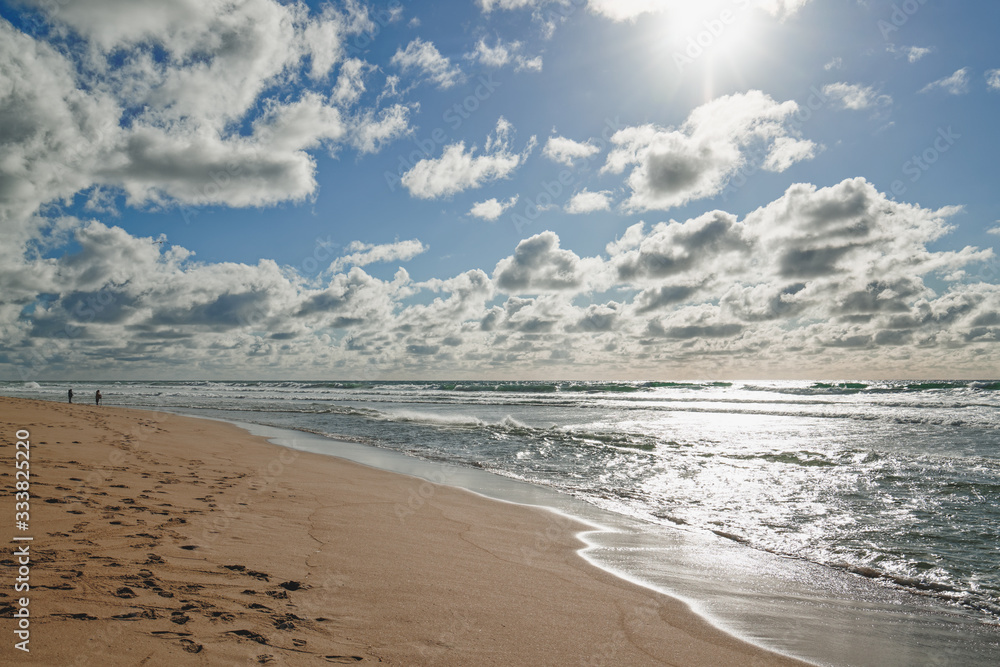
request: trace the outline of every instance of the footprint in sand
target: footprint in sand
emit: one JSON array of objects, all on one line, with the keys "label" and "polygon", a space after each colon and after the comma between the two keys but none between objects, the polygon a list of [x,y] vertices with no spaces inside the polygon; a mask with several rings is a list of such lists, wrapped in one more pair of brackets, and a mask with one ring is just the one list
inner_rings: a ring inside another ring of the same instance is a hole
[{"label": "footprint in sand", "polygon": [[301,621],[301,618],[291,613],[287,613],[285,614],[272,617],[272,621],[275,628],[279,630],[291,630],[296,628],[294,621]]},{"label": "footprint in sand", "polygon": [[269,581],[269,576],[265,573],[248,569],[243,565],[223,565],[222,568],[264,581]]},{"label": "footprint in sand", "polygon": [[192,641],[188,639],[181,639],[180,642],[182,647],[186,652],[193,653],[198,653],[203,650],[203,646]]},{"label": "footprint in sand", "polygon": [[266,637],[252,631],[244,629],[239,630],[231,630],[226,633],[230,634],[253,641],[257,643],[267,645],[268,641]]},{"label": "footprint in sand", "polygon": [[306,586],[296,581],[287,581],[277,584],[281,587],[289,591],[296,591],[302,589],[307,589],[311,587]]}]

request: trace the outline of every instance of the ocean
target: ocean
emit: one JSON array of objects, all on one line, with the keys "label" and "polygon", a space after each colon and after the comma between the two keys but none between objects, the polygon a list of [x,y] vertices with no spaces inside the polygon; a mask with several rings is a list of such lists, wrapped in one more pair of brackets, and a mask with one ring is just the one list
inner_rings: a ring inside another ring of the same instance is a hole
[{"label": "ocean", "polygon": [[348,449],[360,457],[395,452],[378,461],[410,460],[427,464],[413,473],[434,479],[433,469],[452,471],[446,480],[504,479],[513,500],[525,485],[542,493],[536,501],[611,529],[588,536],[587,558],[623,576],[682,597],[719,625],[759,643],[824,664],[976,665],[1000,662],[1000,382],[510,382],[506,381],[344,382],[0,382],[1,394],[60,401],[71,386],[78,402],[93,402],[93,391],[101,388],[105,404],[157,409],[311,433],[307,448],[342,455],[334,443],[352,443]]}]

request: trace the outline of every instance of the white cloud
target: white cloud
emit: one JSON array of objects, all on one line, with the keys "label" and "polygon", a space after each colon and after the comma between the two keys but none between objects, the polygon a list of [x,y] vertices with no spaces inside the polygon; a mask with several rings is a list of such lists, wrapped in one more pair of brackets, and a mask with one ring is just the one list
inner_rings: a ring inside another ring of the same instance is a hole
[{"label": "white cloud", "polygon": [[369,109],[354,119],[351,125],[351,143],[362,153],[375,153],[388,143],[411,132],[409,124],[409,108],[400,104],[396,104],[377,113]]},{"label": "white cloud", "polygon": [[[363,89],[363,73],[372,68],[358,59],[344,62],[332,100],[323,92],[310,90],[297,68],[309,57],[308,76],[322,78],[343,58],[339,40],[330,51],[316,52],[312,33],[341,38],[370,27],[365,9],[350,1],[341,12],[329,7],[312,16],[303,7],[282,5],[268,0],[248,0],[241,4],[211,2],[162,7],[162,3],[97,0],[84,9],[41,3],[43,11],[51,11],[56,33],[73,30],[84,42],[69,56],[12,28],[7,22],[0,24],[0,76],[9,84],[0,86],[0,108],[17,109],[17,119],[0,119],[0,124],[18,131],[5,148],[0,186],[23,206],[22,217],[45,203],[93,187],[91,200],[111,201],[116,194],[125,193],[127,205],[214,204],[257,206],[304,199],[316,192],[315,159],[307,152],[321,148],[332,154],[347,141],[368,152],[407,131],[406,108],[352,110]],[[278,82],[290,83],[296,78],[307,87],[278,101],[261,95]],[[117,124],[122,115],[130,116],[126,128]],[[250,136],[240,133],[240,126],[253,126]]]},{"label": "white cloud", "polygon": [[[595,257],[580,256],[546,230],[501,253],[492,277],[480,269],[414,283],[402,268],[389,280],[376,279],[360,267],[379,262],[406,262],[428,250],[417,238],[379,245],[352,242],[341,257],[323,255],[330,268],[194,261],[192,253],[161,238],[139,238],[115,226],[61,215],[59,203],[78,194],[97,211],[125,195],[127,205],[213,204],[255,206],[307,199],[317,191],[315,153],[369,152],[406,133],[417,105],[367,105],[366,85],[384,74],[363,60],[347,57],[345,37],[372,25],[363,6],[351,2],[314,13],[304,7],[260,0],[162,3],[98,0],[64,6],[53,35],[76,33],[73,50],[60,51],[0,20],[0,225],[0,367],[8,377],[65,377],[74,373],[129,376],[228,375],[234,367],[256,375],[371,372],[405,375],[544,372],[561,354],[572,373],[642,373],[675,365],[687,374],[739,372],[739,363],[808,374],[820,360],[831,368],[881,369],[892,358],[898,369],[976,370],[1000,364],[1000,286],[978,282],[973,265],[994,259],[991,251],[969,247],[940,250],[958,208],[928,209],[892,200],[861,178],[826,187],[800,184],[744,217],[716,210],[681,221],[660,219],[633,225]],[[822,149],[799,135],[790,119],[797,106],[752,91],[699,106],[679,128],[631,127],[616,134],[604,170],[625,175],[630,210],[662,209],[716,193],[737,170],[750,163],[781,172]],[[455,141],[435,159],[423,160],[407,174],[409,192],[424,198],[445,196],[513,175],[536,142],[517,153],[510,124],[501,119],[481,150]],[[602,153],[596,144],[550,136],[542,153],[560,164],[579,166]],[[575,212],[611,207],[612,191],[583,189],[565,207]],[[514,205],[515,197],[477,202],[468,213],[488,219]],[[539,8],[531,0],[481,0],[484,9]],[[508,47],[504,66],[518,67],[517,50],[498,40],[489,48]],[[857,107],[870,106],[874,90],[856,86]],[[780,16],[803,3],[772,3]],[[394,93],[393,75],[388,75],[380,98]],[[991,70],[986,81],[999,86],[1000,72]],[[415,63],[419,76],[434,75]]]},{"label": "white cloud", "polygon": [[826,71],[830,71],[836,69],[840,70],[843,66],[843,61],[841,57],[835,57],[823,66]]},{"label": "white cloud", "polygon": [[543,59],[541,55],[532,57],[517,55],[515,58],[515,71],[522,71],[541,72],[543,68]]},{"label": "white cloud", "polygon": [[932,49],[923,47],[912,46],[905,49],[908,61],[911,63],[916,63],[925,56],[932,52]]},{"label": "white cloud", "polygon": [[121,112],[113,96],[96,91],[89,95],[78,89],[73,65],[53,48],[18,31],[5,21],[0,21],[0,127],[4,128],[3,150],[0,156],[0,216],[22,221],[34,213],[40,205],[54,199],[67,197],[93,183],[90,173],[114,154],[123,132],[115,121]]},{"label": "white cloud", "polygon": [[400,241],[389,244],[375,245],[354,241],[345,248],[350,254],[338,258],[332,262],[328,270],[333,273],[338,273],[351,266],[363,267],[373,263],[379,263],[399,261],[407,261],[428,250],[428,247],[415,238],[411,240]]},{"label": "white cloud", "polygon": [[988,88],[992,90],[1000,90],[1000,69],[994,69],[992,70],[988,70],[985,74]]},{"label": "white cloud", "polygon": [[550,0],[476,0],[484,13],[491,13],[494,9],[509,10],[513,10],[536,7]]},{"label": "white cloud", "polygon": [[493,279],[498,289],[510,294],[571,291],[582,292],[601,277],[603,264],[599,258],[582,259],[571,251],[561,249],[558,236],[549,230],[521,241],[517,246],[513,255],[502,260],[497,264],[493,274]]},{"label": "white cloud", "polygon": [[593,12],[615,21],[631,21],[646,13],[656,13],[667,12],[671,11],[670,3],[662,0],[589,0],[588,8]]},{"label": "white cloud", "polygon": [[810,157],[814,152],[806,142],[784,142],[775,147],[778,138],[795,138],[788,122],[799,107],[792,101],[778,103],[758,90],[721,97],[694,110],[682,126],[675,129],[648,125],[623,129],[613,134],[611,141],[614,147],[608,156],[603,172],[620,173],[634,164],[626,182],[633,192],[624,205],[630,210],[668,209],[695,200],[714,196],[723,190],[728,179],[746,162],[749,151],[763,151],[771,156],[767,161],[768,167],[776,170],[787,169],[794,161]]},{"label": "white cloud", "polygon": [[841,108],[851,110],[860,110],[877,107],[892,105],[892,98],[888,95],[879,94],[873,87],[856,84],[850,84],[842,82],[825,85],[822,90],[823,94],[835,101]]},{"label": "white cloud", "polygon": [[600,148],[589,142],[579,142],[560,136],[550,136],[543,149],[542,154],[549,159],[568,166],[572,166],[576,160],[587,160],[600,152]]},{"label": "white cloud", "polygon": [[504,201],[493,198],[480,202],[474,203],[468,214],[489,221],[495,221],[507,210],[515,205],[518,200],[518,196],[516,195]]},{"label": "white cloud", "polygon": [[[686,0],[589,0],[588,7],[591,11],[614,21],[633,21],[645,14],[652,14],[677,12],[688,16],[692,10],[692,4]],[[706,19],[718,17],[723,10],[735,11],[746,6],[752,6],[763,10],[779,18],[791,17],[811,0],[749,0],[745,3],[737,3],[703,2],[699,8]],[[520,7],[529,4],[526,0],[519,0]],[[490,0],[480,0],[485,3]]]},{"label": "white cloud", "polygon": [[819,147],[813,141],[797,139],[793,137],[778,137],[773,143],[762,165],[763,170],[774,172],[783,172],[797,162],[813,159]]},{"label": "white cloud", "polygon": [[585,188],[581,191],[573,195],[566,205],[564,209],[567,213],[574,214],[584,214],[599,211],[606,211],[610,210],[612,193],[608,191],[591,192]]},{"label": "white cloud", "polygon": [[733,215],[720,211],[714,211],[685,222],[658,223],[646,234],[644,223],[639,223],[629,228],[623,238],[608,245],[607,250],[619,281],[624,284],[641,285],[655,284],[668,279],[674,284],[697,285],[720,271],[732,271],[742,265],[752,246],[742,226]]},{"label": "white cloud", "polygon": [[958,70],[951,75],[935,81],[928,84],[918,92],[922,93],[927,93],[939,89],[953,95],[961,95],[969,92],[969,68],[963,68]]},{"label": "white cloud", "polygon": [[[528,372],[567,352],[594,373],[604,364],[635,374],[676,363],[692,372],[736,372],[748,359],[788,373],[810,374],[818,358],[832,371],[845,364],[877,369],[898,353],[896,370],[977,369],[1000,358],[995,341],[1000,335],[1000,285],[960,282],[936,291],[923,282],[926,275],[958,275],[967,265],[993,258],[991,252],[967,248],[956,251],[930,250],[948,231],[955,208],[933,210],[893,201],[862,179],[849,179],[828,188],[794,185],[779,198],[742,218],[720,210],[687,220],[633,225],[599,257],[583,257],[563,247],[551,230],[521,241],[490,277],[480,269],[415,284],[401,268],[391,280],[378,280],[359,267],[374,262],[405,261],[427,250],[417,239],[381,245],[352,242],[329,272],[312,278],[264,259],[256,265],[194,262],[186,250],[95,222],[65,221],[51,235],[58,248],[72,239],[73,250],[53,260],[23,253],[17,270],[1,264],[0,325],[5,371],[28,378],[65,377],[76,368],[170,377],[197,369],[219,376],[235,366],[288,377],[308,361],[308,369],[405,369],[419,376],[429,368],[479,375],[485,367]],[[603,295],[615,286],[635,297],[613,302]],[[509,296],[500,306],[490,304],[497,292]],[[411,297],[432,292],[433,299]]]},{"label": "white cloud", "polygon": [[271,151],[280,152],[295,152],[303,149],[316,147],[325,140],[336,141],[344,136],[346,129],[339,110],[326,104],[324,99],[317,93],[305,92],[300,100],[286,104],[279,104],[272,100],[267,101],[265,112],[253,122],[254,135],[260,145]]},{"label": "white cloud", "polygon": [[331,101],[340,106],[349,106],[355,104],[365,91],[364,75],[376,68],[372,65],[356,58],[352,58],[344,62],[341,66],[336,85],[330,96]]},{"label": "white cloud", "polygon": [[429,199],[447,196],[469,189],[477,188],[490,181],[506,178],[514,172],[534,147],[536,140],[534,135],[520,154],[511,151],[511,137],[514,128],[502,116],[498,121],[495,134],[487,138],[483,155],[476,155],[476,145],[466,150],[464,142],[447,145],[439,158],[421,160],[402,176],[402,183],[414,197]]},{"label": "white cloud", "polygon": [[427,79],[435,83],[439,89],[446,89],[450,88],[463,80],[462,72],[457,66],[451,63],[450,59],[442,55],[432,43],[416,38],[409,43],[405,49],[399,49],[393,56],[390,63],[399,67],[405,72],[416,70],[425,75]]},{"label": "white cloud", "polygon": [[464,55],[468,59],[489,67],[498,68],[514,63],[516,72],[528,70],[538,72],[542,70],[542,56],[528,57],[521,53],[524,44],[520,41],[504,42],[498,38],[493,46],[488,45],[485,38],[481,38],[473,51]]}]

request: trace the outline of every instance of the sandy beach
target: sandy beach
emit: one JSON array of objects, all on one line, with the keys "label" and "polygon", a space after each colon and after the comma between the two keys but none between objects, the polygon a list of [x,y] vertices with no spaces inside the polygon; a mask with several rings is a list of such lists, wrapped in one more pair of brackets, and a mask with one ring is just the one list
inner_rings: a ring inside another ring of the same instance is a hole
[{"label": "sandy beach", "polygon": [[[472,493],[323,456],[280,448],[233,425],[146,411],[0,398],[3,452],[5,579],[0,595],[6,636],[0,653],[5,664],[78,665],[384,663],[402,665],[782,665],[805,664],[750,645],[716,629],[681,602],[631,584],[590,565],[576,552],[583,525],[549,512],[487,499]],[[30,432],[30,518],[27,531],[14,530],[15,447],[21,429]],[[29,599],[30,654],[16,649],[15,618],[21,596]],[[19,549],[29,546],[29,592],[14,592]]]}]

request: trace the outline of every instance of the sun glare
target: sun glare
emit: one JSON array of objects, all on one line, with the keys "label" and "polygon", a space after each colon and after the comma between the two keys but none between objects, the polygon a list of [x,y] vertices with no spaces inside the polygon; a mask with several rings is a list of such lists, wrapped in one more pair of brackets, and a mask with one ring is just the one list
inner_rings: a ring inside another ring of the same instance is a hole
[{"label": "sun glare", "polygon": [[734,66],[749,46],[756,31],[757,11],[748,0],[716,0],[707,2],[679,2],[661,15],[663,33],[674,64],[683,73],[690,69],[704,70],[709,73],[718,66],[727,63]]}]

